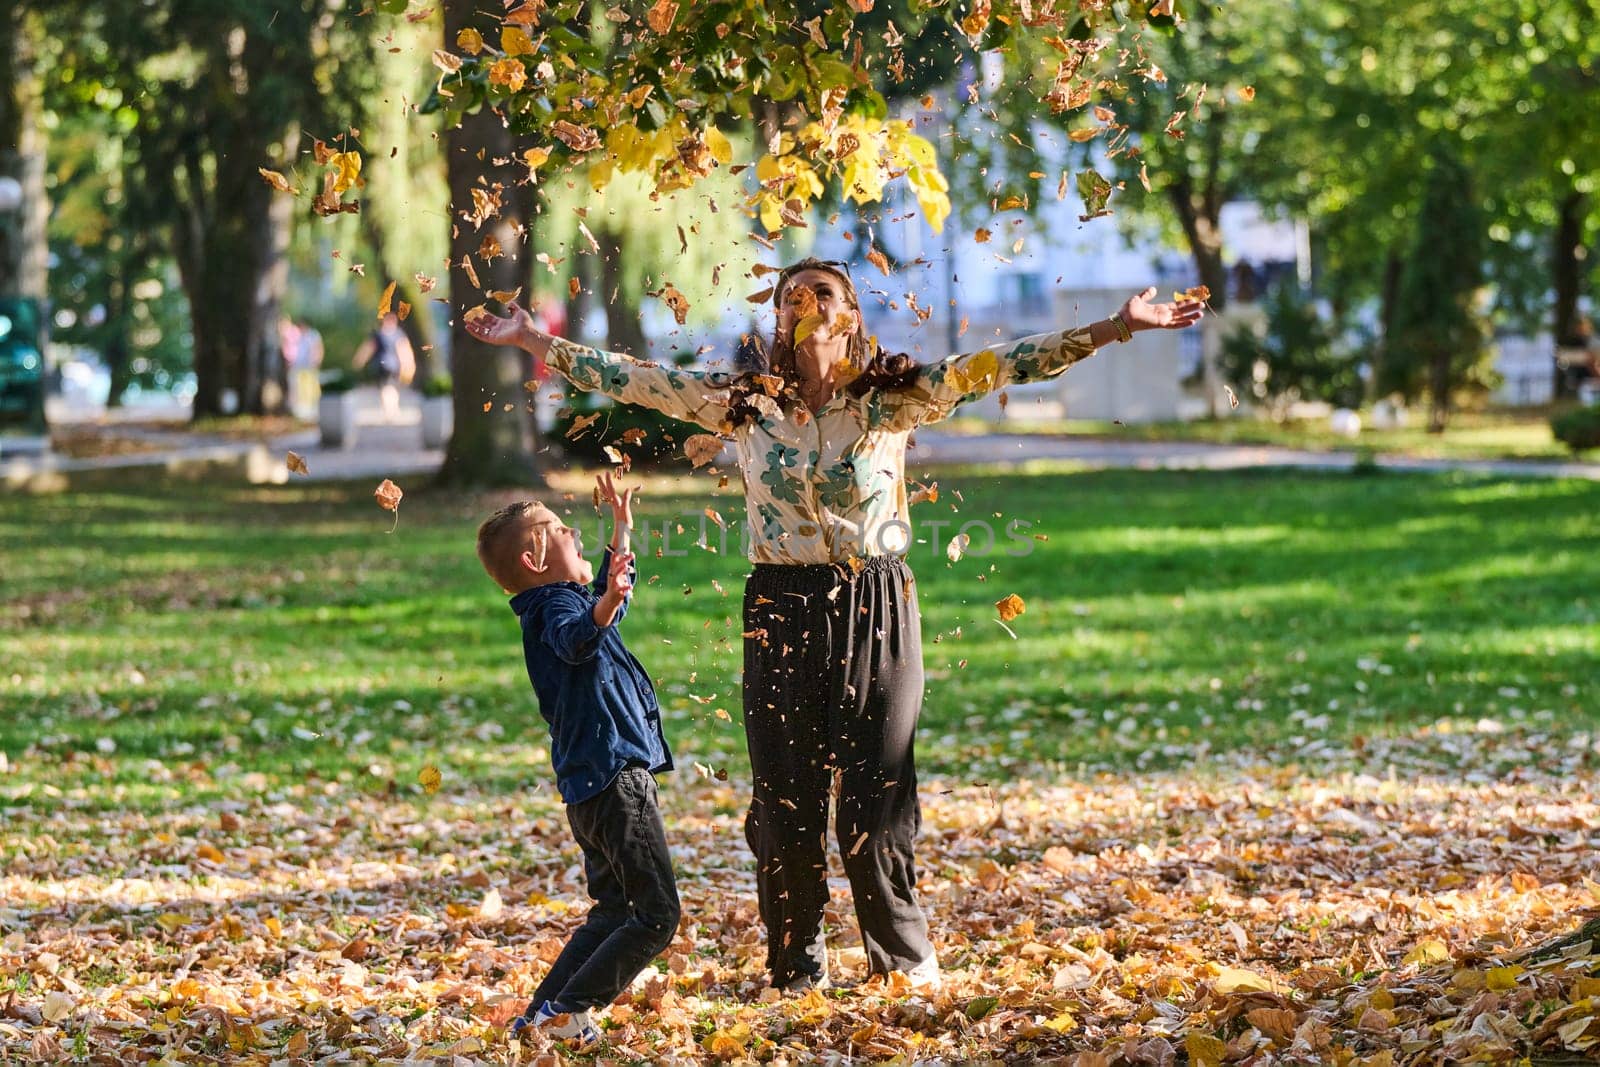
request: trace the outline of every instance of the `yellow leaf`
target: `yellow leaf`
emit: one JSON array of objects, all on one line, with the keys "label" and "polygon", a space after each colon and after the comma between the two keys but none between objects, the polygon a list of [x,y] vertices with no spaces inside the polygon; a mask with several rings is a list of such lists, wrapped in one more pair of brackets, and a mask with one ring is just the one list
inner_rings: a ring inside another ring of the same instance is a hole
[{"label": "yellow leaf", "polygon": [[418,780],[425,792],[431,795],[437,793],[442,783],[442,775],[438,768],[432,765],[425,765],[419,773]]},{"label": "yellow leaf", "polygon": [[707,127],[704,133],[704,140],[717,162],[725,165],[730,163],[732,159],[732,147],[727,137],[720,131],[714,127]]},{"label": "yellow leaf", "polygon": [[1059,1033],[1066,1033],[1076,1028],[1077,1022],[1071,1012],[1064,1011],[1045,1021],[1043,1025]]},{"label": "yellow leaf", "polygon": [[535,147],[527,150],[522,154],[526,165],[532,170],[536,170],[549,160],[550,154],[549,148]]},{"label": "yellow leaf", "polygon": [[1216,992],[1226,995],[1236,992],[1269,991],[1273,988],[1271,980],[1245,968],[1219,967],[1213,986]]},{"label": "yellow leaf", "polygon": [[820,314],[812,314],[801,318],[794,328],[794,344],[797,346],[803,343],[824,321],[824,317]]},{"label": "yellow leaf", "polygon": [[358,151],[348,151],[333,154],[328,163],[337,170],[333,187],[334,193],[342,193],[363,184],[360,177],[362,166],[362,159]]},{"label": "yellow leaf", "polygon": [[195,848],[195,854],[198,859],[214,863],[223,863],[225,858],[222,852],[208,843],[202,842]]},{"label": "yellow leaf", "polygon": [[281,936],[282,930],[282,925],[280,920],[272,916],[268,916],[264,921],[264,925],[270,934],[275,938]]},{"label": "yellow leaf", "polygon": [[1228,1048],[1224,1042],[1213,1036],[1196,1032],[1192,1032],[1185,1036],[1184,1045],[1192,1067],[1221,1067]]},{"label": "yellow leaf", "polygon": [[1497,992],[1505,992],[1516,988],[1516,978],[1523,973],[1523,968],[1517,964],[1503,967],[1492,968],[1487,972],[1486,983],[1488,989]]},{"label": "yellow leaf", "polygon": [[163,929],[170,933],[174,932],[186,925],[189,920],[187,916],[178,912],[165,912],[158,916],[156,921]]},{"label": "yellow leaf", "polygon": [[478,30],[470,28],[464,28],[457,33],[456,44],[458,48],[470,55],[478,55],[483,49],[484,44],[482,36]]},{"label": "yellow leaf", "polygon": [[996,607],[1003,621],[1010,622],[1025,611],[1025,605],[1023,600],[1019,595],[1012,593],[996,602]]},{"label": "yellow leaf", "polygon": [[531,40],[525,31],[515,26],[504,26],[501,32],[501,49],[507,57],[511,57],[534,54],[535,50]]},{"label": "yellow leaf", "polygon": [[381,295],[376,317],[381,320],[391,312],[392,302],[396,287],[396,282],[390,282]]},{"label": "yellow leaf", "polygon": [[1423,966],[1446,962],[1451,958],[1447,946],[1441,941],[1434,939],[1429,939],[1418,943],[1406,955],[1402,960],[1403,965],[1417,964]]}]

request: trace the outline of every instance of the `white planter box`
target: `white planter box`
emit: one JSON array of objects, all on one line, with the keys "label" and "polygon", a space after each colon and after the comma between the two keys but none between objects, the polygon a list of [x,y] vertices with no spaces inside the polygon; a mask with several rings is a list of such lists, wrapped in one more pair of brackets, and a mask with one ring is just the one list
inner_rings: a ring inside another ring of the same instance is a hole
[{"label": "white planter box", "polygon": [[421,408],[422,442],[425,449],[442,449],[447,445],[453,431],[453,398],[449,396],[423,398]]},{"label": "white planter box", "polygon": [[318,401],[318,415],[322,446],[332,448],[352,448],[356,438],[356,398],[354,392],[338,393],[324,393]]}]

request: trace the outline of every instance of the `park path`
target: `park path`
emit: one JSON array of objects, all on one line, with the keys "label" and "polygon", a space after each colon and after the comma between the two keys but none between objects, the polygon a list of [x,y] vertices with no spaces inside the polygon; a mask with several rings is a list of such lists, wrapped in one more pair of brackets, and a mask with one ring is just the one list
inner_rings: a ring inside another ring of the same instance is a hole
[{"label": "park path", "polygon": [[[1004,433],[956,434],[929,429],[917,432],[907,459],[913,468],[960,463],[1007,467],[1039,460],[1074,463],[1088,469],[1190,470],[1239,470],[1259,468],[1287,468],[1320,471],[1351,470],[1359,460],[1352,452],[1324,452],[1269,446],[1184,442],[1129,441]],[[358,438],[351,448],[323,448],[315,428],[274,436],[265,443],[275,465],[281,465],[283,454],[292,449],[305,459],[313,481],[336,481],[427,476],[437,471],[443,459],[443,451],[421,446],[419,401],[414,394],[405,397],[398,419],[385,423],[374,391],[361,390]],[[64,472],[135,470],[175,458],[212,456],[250,447],[215,436],[146,430],[124,421],[118,432],[164,444],[163,452],[78,460],[0,457],[0,487],[16,484],[19,474],[42,465]],[[1600,480],[1600,463],[1502,460],[1428,459],[1381,454],[1375,464],[1386,470],[1420,472],[1462,471],[1494,476]],[[82,412],[77,417],[89,422],[100,416]],[[269,480],[284,480],[286,473]]]}]

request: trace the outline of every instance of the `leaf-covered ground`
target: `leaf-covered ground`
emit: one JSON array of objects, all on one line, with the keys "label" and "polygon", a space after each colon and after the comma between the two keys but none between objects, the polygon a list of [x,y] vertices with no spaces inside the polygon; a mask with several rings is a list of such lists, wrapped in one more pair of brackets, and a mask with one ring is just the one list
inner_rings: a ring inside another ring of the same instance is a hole
[{"label": "leaf-covered ground", "polygon": [[[1600,488],[1578,483],[1264,476],[945,472],[938,509],[1033,520],[1047,539],[1028,557],[917,558],[932,687],[919,746],[924,774],[920,878],[948,980],[932,997],[879,981],[789,1000],[762,992],[761,941],[741,823],[747,785],[736,699],[738,561],[702,550],[662,559],[628,622],[629,641],[658,679],[681,769],[663,780],[662,799],[685,900],[685,925],[657,971],[609,1014],[603,1060],[1030,1060],[1100,1063],[1430,1063],[1586,1054],[1599,1041],[1600,965],[1586,944],[1541,960],[1520,955],[1593,915],[1597,773],[1594,519]],[[6,597],[0,613],[0,856],[0,1061],[530,1060],[552,1050],[506,1046],[500,1035],[585,907],[575,850],[553,794],[509,615],[471,557],[471,528],[492,501],[407,490],[396,534],[364,486],[171,496],[153,491],[5,503]],[[649,519],[736,509],[683,483],[655,482]],[[843,977],[861,978],[861,956],[842,879],[836,879],[832,941]],[[1028,602],[1013,639],[992,619],[992,602],[1013,591]],[[436,795],[417,784],[428,765],[443,772]]]}]

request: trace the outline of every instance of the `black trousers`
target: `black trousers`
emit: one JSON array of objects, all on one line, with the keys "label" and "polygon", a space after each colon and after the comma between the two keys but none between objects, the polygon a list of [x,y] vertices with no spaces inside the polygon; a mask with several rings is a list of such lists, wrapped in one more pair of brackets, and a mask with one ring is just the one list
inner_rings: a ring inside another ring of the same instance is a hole
[{"label": "black trousers", "polygon": [[588,801],[567,807],[568,822],[583,852],[588,892],[595,902],[582,925],[574,932],[533,997],[530,1010],[551,999],[568,1012],[609,1005],[674,937],[679,923],[680,905],[662,821],[658,810],[655,778],[647,769],[635,766],[624,769],[604,791]]},{"label": "black trousers", "polygon": [[743,705],[754,788],[745,834],[756,859],[760,911],[768,933],[768,965],[775,985],[824,970],[823,914],[827,899],[827,824],[830,793],[837,787],[835,830],[872,973],[909,969],[934,953],[916,894],[913,844],[920,825],[912,744],[924,690],[919,614],[910,569],[897,557],[874,557],[859,574],[829,565],[757,565],[746,584],[744,664]]}]

